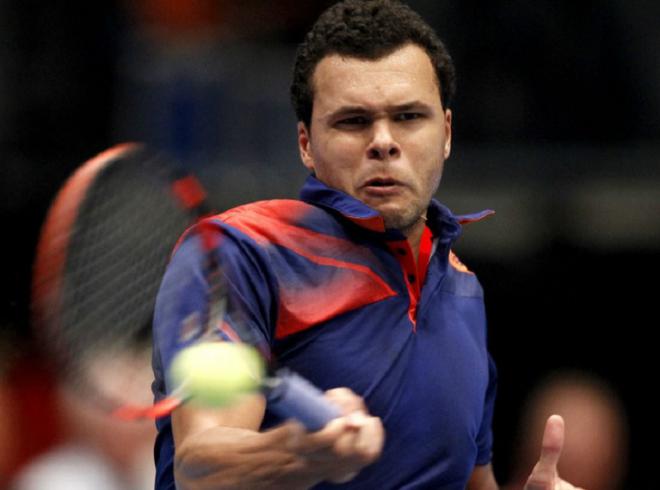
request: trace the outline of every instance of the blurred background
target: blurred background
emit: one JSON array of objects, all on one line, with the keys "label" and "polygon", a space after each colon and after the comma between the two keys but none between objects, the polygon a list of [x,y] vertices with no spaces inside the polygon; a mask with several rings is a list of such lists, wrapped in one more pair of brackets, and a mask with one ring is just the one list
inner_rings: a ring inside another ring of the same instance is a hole
[{"label": "blurred background", "polygon": [[[583,407],[608,405],[612,417],[592,427],[605,440],[594,440],[592,448],[612,445],[617,452],[599,467],[611,484],[591,488],[650,489],[656,430],[648,397],[656,374],[654,336],[660,240],[660,3],[640,0],[571,1],[567,0],[460,1],[414,0],[407,2],[434,26],[456,60],[459,88],[454,107],[454,143],[438,197],[457,213],[496,209],[494,218],[468,226],[455,251],[480,278],[486,292],[491,350],[499,368],[500,388],[494,428],[496,441],[494,463],[498,479],[515,487],[526,433],[543,431],[529,412],[538,400],[548,400],[539,411],[565,399]],[[60,395],[32,345],[29,324],[29,282],[37,235],[50,201],[68,175],[85,160],[114,143],[129,140],[147,141],[202,174],[218,210],[256,199],[295,196],[306,175],[297,155],[295,121],[288,99],[288,85],[295,47],[318,14],[332,1],[133,0],[52,2],[5,0],[0,3],[0,214],[3,226],[3,268],[0,301],[0,488],[31,462],[71,438]],[[557,389],[557,375],[580,392],[601,394],[588,399]],[[571,458],[594,456],[588,446]],[[550,396],[529,398],[547,385]]]}]

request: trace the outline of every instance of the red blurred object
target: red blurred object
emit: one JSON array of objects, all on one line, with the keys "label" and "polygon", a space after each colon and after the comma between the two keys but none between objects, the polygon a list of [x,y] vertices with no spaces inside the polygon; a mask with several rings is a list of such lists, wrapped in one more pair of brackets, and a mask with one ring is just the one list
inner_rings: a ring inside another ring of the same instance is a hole
[{"label": "red blurred object", "polygon": [[3,416],[9,417],[1,422],[7,426],[3,430],[3,451],[5,468],[0,467],[4,474],[0,474],[0,487],[3,487],[20,468],[36,456],[47,450],[62,440],[63,436],[62,423],[56,400],[55,383],[50,371],[38,355],[27,351],[12,361],[1,383],[1,391]]}]

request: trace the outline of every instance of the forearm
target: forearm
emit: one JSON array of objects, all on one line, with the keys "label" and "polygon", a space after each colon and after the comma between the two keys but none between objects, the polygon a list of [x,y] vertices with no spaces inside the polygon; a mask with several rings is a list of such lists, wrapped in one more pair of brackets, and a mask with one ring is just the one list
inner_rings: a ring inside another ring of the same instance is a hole
[{"label": "forearm", "polygon": [[243,402],[223,409],[206,410],[189,406],[180,407],[172,413],[172,424],[175,446],[174,473],[178,488],[186,490],[241,488],[276,488],[296,490],[308,488],[322,481],[339,482],[347,481],[356,475],[362,468],[376,459],[382,450],[384,434],[380,419],[369,416],[363,410],[363,401],[347,389],[342,388],[328,391],[325,395],[346,414],[330,421],[322,430],[310,434],[297,422],[288,422],[265,432],[258,432],[265,408],[265,400],[259,396],[246,397]]},{"label": "forearm", "polygon": [[261,433],[246,429],[227,427],[217,427],[208,429],[188,439],[176,450],[175,467],[175,476],[179,488],[187,490],[268,487],[268,488],[297,489],[308,488],[321,480],[312,476],[307,460],[289,449],[287,439],[294,437],[295,429],[289,426],[279,428],[273,431]]},{"label": "forearm", "polygon": [[[302,478],[303,460],[290,449],[290,439],[303,430],[289,423],[268,432],[258,432],[265,408],[265,400],[257,395],[247,397],[242,402],[220,410],[197,408],[190,406],[179,407],[172,415],[173,428],[176,447],[174,465],[175,476],[179,488],[186,489],[263,487],[284,488],[307,488],[293,485],[292,475]],[[310,486],[315,482],[306,480],[302,484]]]}]

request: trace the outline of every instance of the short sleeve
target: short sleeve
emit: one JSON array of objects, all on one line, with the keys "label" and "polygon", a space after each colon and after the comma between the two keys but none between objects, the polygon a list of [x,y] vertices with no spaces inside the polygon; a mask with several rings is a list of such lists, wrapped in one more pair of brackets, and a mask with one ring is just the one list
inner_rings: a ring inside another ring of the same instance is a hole
[{"label": "short sleeve", "polygon": [[[153,328],[154,356],[153,363],[155,378],[153,389],[155,398],[159,399],[169,392],[171,387],[167,386],[167,376],[168,368],[177,352],[199,338],[201,334],[214,326],[209,326],[209,300],[212,296],[209,284],[206,260],[199,243],[200,236],[191,233],[180,245],[173,256],[162,281],[156,301]],[[266,259],[259,257],[260,249],[250,239],[223,223],[218,223],[216,232],[219,238],[217,252],[221,266],[222,282],[226,297],[225,312],[222,321],[231,326],[243,337],[249,333],[247,341],[270,344],[273,321],[273,282],[265,269]]]}]

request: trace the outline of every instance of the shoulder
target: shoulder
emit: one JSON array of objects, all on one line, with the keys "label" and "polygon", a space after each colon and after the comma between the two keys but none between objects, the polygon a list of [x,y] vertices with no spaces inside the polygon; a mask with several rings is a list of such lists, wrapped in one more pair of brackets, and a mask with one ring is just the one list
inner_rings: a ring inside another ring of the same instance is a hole
[{"label": "shoulder", "polygon": [[291,199],[277,199],[275,200],[269,200],[259,201],[239,206],[219,214],[215,218],[222,222],[234,225],[240,225],[249,223],[255,219],[268,220],[293,223],[303,218],[308,214],[314,212],[317,208],[302,201]]},{"label": "shoulder", "polygon": [[224,229],[230,233],[239,232],[262,245],[268,243],[277,243],[294,239],[298,240],[309,235],[331,233],[337,225],[335,218],[324,209],[302,201],[290,199],[260,201],[240,206],[217,215],[211,219],[217,223]]}]

